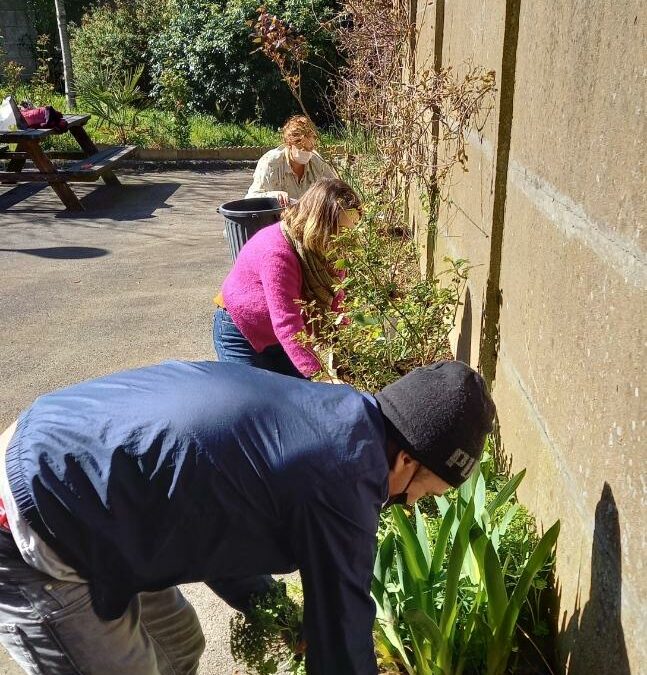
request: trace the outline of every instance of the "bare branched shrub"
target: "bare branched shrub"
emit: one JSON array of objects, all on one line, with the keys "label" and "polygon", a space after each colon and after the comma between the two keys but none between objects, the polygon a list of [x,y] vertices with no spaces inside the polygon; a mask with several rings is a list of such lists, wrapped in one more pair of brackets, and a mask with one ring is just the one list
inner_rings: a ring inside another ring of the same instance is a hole
[{"label": "bare branched shrub", "polygon": [[466,170],[466,138],[469,130],[480,129],[492,106],[495,84],[495,72],[466,63],[459,75],[451,66],[437,71],[426,63],[413,65],[418,34],[408,15],[408,3],[398,0],[351,0],[344,3],[344,12],[336,28],[338,45],[347,60],[337,91],[337,108],[346,122],[370,137],[381,168],[379,178],[382,189],[406,188],[415,183],[433,202],[442,195],[452,170],[457,164]]},{"label": "bare branched shrub", "polygon": [[[458,164],[466,171],[466,138],[469,131],[481,128],[492,106],[495,87],[495,72],[467,63],[457,72],[452,66],[438,70],[425,63],[414,65],[418,32],[409,17],[408,1],[402,0],[348,0],[341,3],[341,11],[336,20],[321,22],[321,29],[333,32],[339,49],[345,60],[345,65],[338,74],[335,101],[336,110],[348,127],[362,137],[364,154],[379,165],[379,171],[364,173],[362,181],[372,177],[371,186],[392,193],[395,188],[407,190],[413,183],[419,187],[430,204],[443,197],[453,168]],[[301,67],[308,62],[309,49],[306,39],[293,30],[283,19],[269,13],[264,5],[259,7],[257,20],[250,23],[254,43],[278,68],[282,77],[306,114],[301,95]]]},{"label": "bare branched shrub", "polygon": [[353,0],[343,3],[343,9],[335,29],[337,42],[346,60],[346,67],[342,70],[337,90],[336,101],[339,112],[347,122],[359,124],[370,122],[369,132],[381,133],[390,125],[388,97],[379,91],[385,84],[402,78],[402,69],[406,58],[408,37],[411,33],[412,27],[408,20],[406,6],[401,0]]},{"label": "bare branched shrub", "polygon": [[256,22],[249,22],[252,29],[252,41],[259,46],[256,51],[260,51],[266,56],[277,66],[283,80],[289,88],[305,115],[309,117],[301,96],[301,68],[308,56],[308,47],[306,39],[280,18],[269,13],[266,7],[262,5],[257,9],[258,17]]},{"label": "bare branched shrub", "polygon": [[[480,127],[490,110],[494,91],[494,73],[467,63],[458,74],[452,67],[439,70],[414,62],[418,35],[408,16],[408,4],[401,0],[346,0],[336,21],[326,26],[335,32],[337,45],[347,62],[337,78],[335,105],[345,123],[348,152],[345,163],[340,167],[341,176],[363,195],[364,216],[358,226],[340,236],[337,251],[331,255],[331,265],[345,272],[341,287],[348,293],[343,318],[334,313],[316,317],[301,338],[316,349],[324,366],[334,368],[338,377],[368,390],[378,389],[415,367],[449,356],[448,336],[453,327],[470,266],[466,260],[446,260],[445,272],[421,278],[416,244],[407,224],[405,209],[409,188],[415,184],[426,203],[430,226],[436,221],[437,205],[456,165],[466,170],[468,133]],[[277,65],[289,87],[295,92],[299,65],[306,59],[307,46],[279,19],[262,10],[253,31],[259,48]],[[305,314],[316,315],[310,307]]]}]

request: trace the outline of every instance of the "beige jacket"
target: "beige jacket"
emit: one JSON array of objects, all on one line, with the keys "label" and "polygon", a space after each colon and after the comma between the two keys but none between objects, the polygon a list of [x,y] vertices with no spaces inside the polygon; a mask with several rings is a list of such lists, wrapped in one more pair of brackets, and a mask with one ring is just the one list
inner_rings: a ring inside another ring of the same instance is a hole
[{"label": "beige jacket", "polygon": [[305,172],[301,180],[297,179],[290,166],[286,146],[282,145],[277,148],[271,150],[264,154],[259,160],[255,170],[253,182],[247,193],[246,197],[263,197],[266,193],[276,191],[285,191],[291,199],[299,199],[316,180],[327,177],[332,178],[337,178],[335,171],[320,155],[314,152],[311,159],[306,166]]}]

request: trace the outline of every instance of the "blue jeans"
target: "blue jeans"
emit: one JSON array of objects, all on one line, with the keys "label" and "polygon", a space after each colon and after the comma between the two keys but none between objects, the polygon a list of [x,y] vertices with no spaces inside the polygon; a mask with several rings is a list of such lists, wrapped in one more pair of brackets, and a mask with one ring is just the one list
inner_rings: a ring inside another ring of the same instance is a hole
[{"label": "blue jeans", "polygon": [[226,309],[219,308],[214,312],[213,329],[213,341],[218,360],[222,362],[236,362],[268,370],[282,374],[300,378],[305,378],[291,361],[280,344],[272,345],[260,352],[256,352],[234,323]]}]

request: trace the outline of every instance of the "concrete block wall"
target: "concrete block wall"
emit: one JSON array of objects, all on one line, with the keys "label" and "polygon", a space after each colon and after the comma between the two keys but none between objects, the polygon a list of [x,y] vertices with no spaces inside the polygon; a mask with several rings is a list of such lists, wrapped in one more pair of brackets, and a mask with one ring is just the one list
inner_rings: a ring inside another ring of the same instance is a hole
[{"label": "concrete block wall", "polygon": [[[458,358],[473,365],[478,364],[479,344],[492,233],[492,215],[494,191],[495,166],[492,152],[480,152],[481,145],[491,149],[496,144],[499,101],[498,97],[479,135],[471,138],[471,144],[467,149],[469,157],[469,170],[466,174],[459,168],[450,196],[451,204],[441,203],[436,234],[429,243],[421,231],[423,267],[430,267],[433,261],[435,271],[446,269],[445,257],[469,259],[473,266],[463,307],[459,311],[456,324],[464,329],[453,332],[453,345]],[[418,40],[417,65],[419,69],[433,67],[435,57],[437,67],[452,65],[460,75],[468,61],[499,73],[505,12],[505,0],[465,0],[459,3],[418,2],[417,23],[420,31]],[[417,231],[427,217],[421,210],[414,191],[410,209]],[[464,26],[469,24],[474,19],[469,32],[464,31]]]},{"label": "concrete block wall", "polygon": [[[644,52],[647,11],[640,0],[542,3],[526,0],[417,1],[419,63],[440,50],[443,64],[459,69],[466,59],[497,71],[497,101],[483,132],[469,137],[469,173],[455,177],[448,204],[441,207],[437,233],[427,248],[438,269],[443,256],[466,257],[475,265],[452,344],[457,357],[479,366],[491,383],[497,405],[503,454],[514,471],[528,467],[521,497],[547,527],[559,517],[562,523],[557,560],[559,665],[564,673],[625,675],[647,672],[647,642],[641,637],[647,625],[645,559],[647,551],[644,522],[647,491],[647,363],[646,357],[647,285],[645,150],[647,101]],[[413,198],[411,208],[413,222],[423,217]]]},{"label": "concrete block wall", "polygon": [[7,54],[8,59],[22,64],[25,68],[25,75],[31,74],[35,66],[35,62],[32,47],[35,37],[34,30],[29,20],[25,0],[0,0],[0,34],[2,38],[2,45]]}]

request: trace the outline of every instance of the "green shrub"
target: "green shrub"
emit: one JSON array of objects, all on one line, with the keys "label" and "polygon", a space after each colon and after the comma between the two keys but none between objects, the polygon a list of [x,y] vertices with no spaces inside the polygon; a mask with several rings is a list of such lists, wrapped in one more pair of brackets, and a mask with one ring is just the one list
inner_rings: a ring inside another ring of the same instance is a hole
[{"label": "green shrub", "polygon": [[[161,96],[163,72],[172,64],[174,69],[183,74],[189,89],[188,106],[191,111],[216,114],[222,121],[238,121],[259,120],[276,125],[282,123],[288,115],[297,111],[296,104],[274,65],[263,55],[254,51],[249,22],[255,18],[259,0],[177,0],[173,6],[168,26],[152,39],[150,51],[156,86],[153,94]],[[269,0],[266,4],[269,11],[278,14],[307,39],[311,47],[311,59],[321,66],[336,59],[331,34],[320,29],[319,21],[331,18],[334,0]],[[330,111],[322,93],[327,85],[328,76],[318,68],[306,65],[303,74],[303,89],[307,92],[306,103],[315,116],[321,117]]]},{"label": "green shrub", "polygon": [[377,391],[416,367],[428,364],[443,358],[450,358],[448,335],[452,329],[469,268],[466,261],[446,259],[446,269],[442,275],[421,278],[418,266],[418,253],[414,242],[404,223],[398,216],[401,212],[396,199],[387,202],[368,191],[364,196],[364,216],[355,228],[347,230],[337,238],[331,262],[346,275],[340,286],[346,294],[342,318],[333,311],[322,317],[313,310],[312,315],[317,317],[308,336],[301,336],[304,341],[313,342],[324,366],[328,365],[328,356],[332,351],[335,376],[363,390]]},{"label": "green shrub", "polygon": [[97,72],[106,70],[122,75],[144,64],[141,82],[142,89],[148,92],[150,85],[150,67],[149,44],[154,35],[158,35],[168,20],[167,2],[163,0],[112,0],[111,2],[96,4],[84,14],[80,24],[71,26],[70,34],[73,64],[77,77],[93,77]]},{"label": "green shrub", "polygon": [[[146,94],[152,91],[159,106],[174,113],[177,122],[173,126],[176,146],[188,145],[185,120],[190,113],[205,112],[217,115],[222,122],[260,120],[277,125],[297,109],[296,104],[274,65],[260,53],[255,53],[248,22],[255,18],[259,0],[112,0],[106,3],[93,5],[70,30],[73,62],[77,75],[82,77],[103,70],[124,74],[143,64],[141,87]],[[314,117],[320,121],[331,119],[331,108],[325,96],[330,70],[334,71],[337,57],[330,32],[321,29],[321,24],[333,16],[336,0],[269,0],[267,10],[278,14],[306,38],[309,48],[309,63],[304,65],[302,76],[305,102]]]},{"label": "green shrub", "polygon": [[9,59],[3,44],[4,38],[0,33],[0,98],[10,95],[15,98],[17,92],[22,82],[22,74],[24,70],[24,66],[14,61]]},{"label": "green shrub", "polygon": [[32,92],[32,96],[30,100],[35,106],[46,105],[52,105],[51,101],[55,91],[54,85],[52,84],[50,68],[52,59],[50,55],[50,38],[46,33],[38,36],[36,43],[36,67],[30,79],[30,88]]},{"label": "green shrub", "polygon": [[284,583],[280,582],[266,595],[254,599],[252,609],[247,616],[237,612],[230,620],[230,649],[234,659],[256,675],[271,675],[277,672],[279,668],[288,670],[295,675],[305,675],[305,665],[302,659],[296,656],[301,650],[303,611],[301,604],[289,597]]},{"label": "green shrub", "polygon": [[190,133],[190,128],[187,103],[190,93],[188,83],[185,76],[173,63],[169,62],[162,71],[159,78],[159,91],[158,100],[164,109],[170,112],[172,121],[171,132],[176,146],[180,148],[189,147],[191,142]]}]

